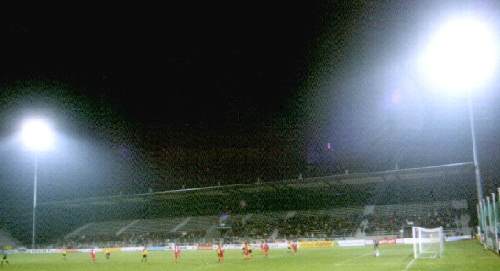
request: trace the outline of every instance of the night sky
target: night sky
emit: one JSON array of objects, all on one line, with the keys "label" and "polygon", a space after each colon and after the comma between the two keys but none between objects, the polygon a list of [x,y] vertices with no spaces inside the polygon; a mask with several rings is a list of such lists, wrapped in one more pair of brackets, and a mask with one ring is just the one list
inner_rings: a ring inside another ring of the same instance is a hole
[{"label": "night sky", "polygon": [[[13,199],[25,198],[32,193],[32,158],[11,140],[24,116],[41,115],[51,119],[63,138],[56,152],[42,154],[40,172],[40,200],[125,193],[136,193],[207,185],[254,182],[258,179],[268,181],[338,173],[381,170],[442,164],[472,160],[466,106],[463,100],[431,96],[412,73],[411,63],[433,25],[448,13],[464,9],[487,11],[487,16],[494,17],[500,13],[499,5],[486,1],[465,2],[459,6],[450,1],[329,1],[296,4],[287,1],[280,3],[212,3],[184,5],[99,7],[93,6],[68,7],[62,12],[19,11],[22,16],[2,20],[3,57],[0,78],[0,133],[3,137],[0,191]],[[498,145],[500,84],[496,82],[474,97],[480,154],[484,177],[491,187],[500,174],[496,168],[500,152]]]}]

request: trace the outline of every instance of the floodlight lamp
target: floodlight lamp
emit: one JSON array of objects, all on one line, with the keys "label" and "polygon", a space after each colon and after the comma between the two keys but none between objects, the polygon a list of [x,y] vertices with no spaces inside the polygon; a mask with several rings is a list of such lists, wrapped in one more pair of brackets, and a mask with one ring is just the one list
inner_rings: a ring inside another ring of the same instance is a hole
[{"label": "floodlight lamp", "polygon": [[475,18],[469,17],[463,17],[450,20],[444,24],[435,32],[419,60],[419,69],[432,87],[441,91],[445,91],[452,92],[459,95],[466,94],[477,89],[487,83],[493,76],[496,67],[498,55],[498,41],[496,35],[487,24]]},{"label": "floodlight lamp", "polygon": [[23,143],[28,150],[38,152],[50,150],[54,146],[55,136],[53,131],[50,126],[48,122],[42,119],[29,119],[24,121],[22,125],[21,136]]}]

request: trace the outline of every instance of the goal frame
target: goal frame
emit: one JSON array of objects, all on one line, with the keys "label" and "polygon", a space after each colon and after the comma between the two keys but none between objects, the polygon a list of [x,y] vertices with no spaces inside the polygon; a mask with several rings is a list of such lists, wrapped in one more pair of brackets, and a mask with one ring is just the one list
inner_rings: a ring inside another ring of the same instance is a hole
[{"label": "goal frame", "polygon": [[[438,258],[442,257],[443,252],[444,248],[444,236],[443,227],[431,228],[416,227],[412,227],[413,246],[414,256],[415,259],[420,258]],[[424,251],[423,246],[424,243],[439,243],[439,250],[432,252]],[[434,237],[434,240],[430,240],[426,238],[422,238],[422,233],[438,233],[438,239]]]}]

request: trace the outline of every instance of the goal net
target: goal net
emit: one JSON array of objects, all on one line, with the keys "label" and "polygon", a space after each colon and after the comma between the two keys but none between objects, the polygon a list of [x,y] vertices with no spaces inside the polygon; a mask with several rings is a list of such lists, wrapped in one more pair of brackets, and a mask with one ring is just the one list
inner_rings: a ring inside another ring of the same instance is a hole
[{"label": "goal net", "polygon": [[430,228],[414,227],[412,229],[413,236],[413,240],[414,258],[434,258],[441,257],[443,252],[444,246],[444,239],[443,228],[441,227],[429,229]]}]

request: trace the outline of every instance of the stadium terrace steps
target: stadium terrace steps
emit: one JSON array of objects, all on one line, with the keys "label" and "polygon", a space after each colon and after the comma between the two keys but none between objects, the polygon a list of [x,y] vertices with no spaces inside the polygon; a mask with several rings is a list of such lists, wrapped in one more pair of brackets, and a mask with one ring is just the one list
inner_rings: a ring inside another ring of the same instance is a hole
[{"label": "stadium terrace steps", "polygon": [[389,229],[400,231],[404,226],[419,225],[430,227],[442,226],[446,229],[461,232],[470,232],[470,228],[468,224],[471,216],[467,215],[467,201],[439,201],[417,204],[407,204],[381,205],[375,206],[373,214],[366,216],[368,223],[369,232],[374,233]]},{"label": "stadium terrace steps", "polygon": [[191,219],[191,217],[188,217],[186,218],[171,230],[170,232],[175,232],[177,231],[187,224]]},{"label": "stadium terrace steps", "polygon": [[270,237],[273,241],[274,239],[278,238],[279,234],[279,229],[277,228],[275,228],[272,233]]},{"label": "stadium terrace steps", "polygon": [[113,235],[114,237],[119,230],[134,221],[130,220],[125,220],[121,221],[109,221],[103,222],[89,223],[77,229],[71,233],[66,236],[66,238],[77,236],[104,236],[104,235],[108,236]]},{"label": "stadium terrace steps", "polygon": [[214,216],[199,216],[197,217],[192,217],[182,225],[182,226],[178,228],[183,230],[181,231],[204,231],[209,229],[212,225],[216,225],[218,221],[218,217]]},{"label": "stadium terrace steps", "polygon": [[285,217],[285,219],[291,218],[295,216],[297,212],[295,211],[291,211],[287,212],[287,213]]},{"label": "stadium terrace steps", "polygon": [[93,223],[88,223],[84,225],[67,234],[65,237],[65,238],[69,238],[73,236],[78,236],[81,232],[87,228],[92,224],[95,224]]},{"label": "stadium terrace steps", "polygon": [[129,227],[122,234],[136,234],[149,233],[164,232],[168,232],[172,230],[177,226],[183,222],[187,218],[182,217],[178,218],[172,218],[150,219],[144,219],[140,220]]},{"label": "stadium terrace steps", "polygon": [[[217,230],[221,222],[220,217],[216,216],[174,217],[169,218],[147,219],[90,223],[83,226],[72,232],[67,236],[100,236],[111,232],[113,236],[131,234],[149,234],[162,233],[165,238],[176,238],[182,236],[196,236],[207,239],[221,235],[226,237],[259,238],[293,238],[317,236],[352,236],[357,233],[361,234],[383,230],[391,232],[395,230],[399,231],[405,222],[404,218],[412,219],[420,217],[425,218],[430,214],[438,213],[447,214],[453,214],[446,221],[452,221],[458,213],[459,218],[462,211],[466,210],[464,203],[451,202],[432,202],[421,204],[371,205],[368,213],[366,207],[344,207],[332,209],[287,211],[243,214],[235,214],[223,221],[229,230],[221,233]],[[395,213],[397,215],[396,219],[392,219]],[[444,222],[439,220],[433,222]]]},{"label": "stadium terrace steps", "polygon": [[213,224],[215,225],[210,226],[210,228],[208,228],[205,235],[205,239],[221,237],[220,236],[218,233],[217,229],[217,225]]},{"label": "stadium terrace steps", "polygon": [[[451,201],[447,202],[434,202],[418,204],[407,204],[385,205],[375,206],[375,213],[378,215],[390,215],[394,213],[410,215],[428,215],[430,212],[434,212],[454,209],[459,210],[458,208],[454,208],[452,202]],[[463,207],[459,209],[464,209]]]},{"label": "stadium terrace steps", "polygon": [[135,220],[133,221],[120,229],[116,232],[116,236],[119,236],[121,234],[129,228],[138,223],[141,220]]}]

